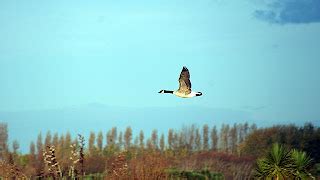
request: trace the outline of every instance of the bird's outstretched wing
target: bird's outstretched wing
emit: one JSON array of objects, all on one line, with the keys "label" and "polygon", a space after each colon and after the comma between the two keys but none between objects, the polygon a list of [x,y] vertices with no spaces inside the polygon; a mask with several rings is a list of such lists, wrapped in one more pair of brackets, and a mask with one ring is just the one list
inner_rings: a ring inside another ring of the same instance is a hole
[{"label": "bird's outstretched wing", "polygon": [[179,81],[179,87],[178,91],[181,93],[187,94],[191,93],[191,87],[190,74],[188,69],[184,66],[180,74]]}]

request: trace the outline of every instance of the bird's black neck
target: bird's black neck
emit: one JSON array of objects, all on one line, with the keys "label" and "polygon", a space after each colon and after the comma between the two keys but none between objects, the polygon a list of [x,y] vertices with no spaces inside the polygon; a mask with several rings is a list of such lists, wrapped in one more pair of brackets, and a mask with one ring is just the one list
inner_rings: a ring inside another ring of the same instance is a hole
[{"label": "bird's black neck", "polygon": [[163,93],[171,93],[171,94],[175,91],[164,90],[163,89]]}]

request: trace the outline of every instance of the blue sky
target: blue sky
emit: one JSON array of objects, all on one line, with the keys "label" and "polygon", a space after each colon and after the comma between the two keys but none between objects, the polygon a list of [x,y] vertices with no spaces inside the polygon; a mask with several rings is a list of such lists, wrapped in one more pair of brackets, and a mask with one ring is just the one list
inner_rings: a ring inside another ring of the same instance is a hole
[{"label": "blue sky", "polygon": [[[12,111],[54,109],[77,106],[94,103],[125,107],[161,107],[196,106],[250,111],[259,119],[275,119],[320,120],[320,73],[319,69],[320,65],[320,20],[319,1],[315,0],[266,1],[248,0],[241,1],[231,0],[227,1],[217,0],[186,1],[178,0],[150,1],[49,1],[31,0],[27,1],[1,0],[0,8],[0,111]],[[160,89],[176,89],[178,85],[178,77],[183,65],[189,68],[194,90],[204,92],[202,97],[190,99],[183,99],[157,94]]]}]

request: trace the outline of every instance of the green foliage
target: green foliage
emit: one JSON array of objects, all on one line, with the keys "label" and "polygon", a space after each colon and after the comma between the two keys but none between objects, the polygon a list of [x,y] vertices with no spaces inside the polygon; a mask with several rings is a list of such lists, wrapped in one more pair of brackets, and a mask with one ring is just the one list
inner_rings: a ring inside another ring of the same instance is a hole
[{"label": "green foliage", "polygon": [[265,158],[262,158],[257,160],[257,164],[258,168],[256,169],[257,173],[257,177],[262,178],[267,178],[278,177],[276,178],[284,179],[285,177],[289,177],[292,173],[293,169],[292,167],[293,163],[290,152],[282,146],[278,144],[274,144],[271,149],[271,150],[267,155]]},{"label": "green foliage", "polygon": [[20,155],[19,157],[18,155],[18,160],[17,164],[18,164],[24,167],[25,166],[29,163],[29,159],[28,155]]},{"label": "green foliage", "polygon": [[85,175],[83,178],[83,180],[103,180],[105,178],[105,174],[100,173],[96,173],[96,174]]},{"label": "green foliage", "polygon": [[314,170],[316,175],[319,176],[320,176],[320,163],[316,164],[315,165],[315,169]]},{"label": "green foliage", "polygon": [[305,152],[296,150],[295,149],[290,151],[285,148],[277,143],[272,145],[272,147],[265,157],[257,160],[256,177],[260,179],[270,179],[274,178],[279,179],[285,179],[289,178],[293,179],[302,179],[313,178],[313,177],[308,170],[311,165],[311,159]]},{"label": "green foliage", "polygon": [[308,177],[312,177],[312,176],[308,171],[308,169],[311,165],[312,160],[311,159],[305,152],[296,150],[294,149],[292,152],[291,156],[293,161],[294,173],[295,176],[302,179],[306,179]]},{"label": "green foliage", "polygon": [[224,179],[224,178],[223,174],[214,172],[210,172],[209,170],[193,171],[186,171],[175,169],[171,169],[167,170],[167,172],[168,176],[169,174],[170,179],[178,180],[179,179],[197,180],[220,180]]}]

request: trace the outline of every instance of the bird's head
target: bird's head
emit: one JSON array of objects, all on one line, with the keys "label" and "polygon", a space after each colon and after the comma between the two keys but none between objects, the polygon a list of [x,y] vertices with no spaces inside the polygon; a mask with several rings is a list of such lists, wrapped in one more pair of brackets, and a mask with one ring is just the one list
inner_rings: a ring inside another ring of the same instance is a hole
[{"label": "bird's head", "polygon": [[197,96],[202,96],[202,93],[201,92],[197,92],[196,95]]}]

